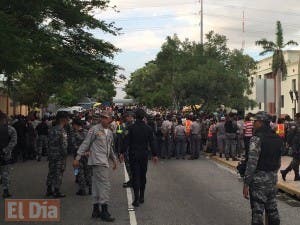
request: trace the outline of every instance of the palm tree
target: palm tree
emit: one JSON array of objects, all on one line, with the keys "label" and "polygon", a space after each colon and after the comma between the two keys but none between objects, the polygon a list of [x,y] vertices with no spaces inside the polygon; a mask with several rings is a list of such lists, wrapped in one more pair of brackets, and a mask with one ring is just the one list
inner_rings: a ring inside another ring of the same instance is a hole
[{"label": "palm tree", "polygon": [[[260,54],[260,55],[264,55],[267,53],[273,53],[272,68],[273,74],[275,75],[276,85],[275,103],[276,110],[276,114],[277,118],[279,118],[281,114],[281,81],[286,78],[287,72],[286,64],[284,59],[283,50],[286,46],[294,45],[298,45],[298,43],[292,40],[287,42],[288,43],[284,43],[282,26],[280,21],[277,21],[276,34],[276,42],[266,40],[265,38],[260,40],[256,41],[256,45],[262,46],[263,50]],[[263,104],[267,104],[266,102]]]}]

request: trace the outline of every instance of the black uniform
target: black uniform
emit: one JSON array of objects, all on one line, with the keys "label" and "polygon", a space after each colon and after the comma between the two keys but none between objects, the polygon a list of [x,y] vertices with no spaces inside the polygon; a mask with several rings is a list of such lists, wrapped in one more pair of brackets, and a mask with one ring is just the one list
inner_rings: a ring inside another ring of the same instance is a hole
[{"label": "black uniform", "polygon": [[295,176],[294,180],[299,182],[300,178],[299,172],[300,158],[300,122],[298,121],[294,127],[293,126],[289,133],[288,131],[288,138],[287,136],[288,142],[288,144],[292,147],[293,153],[292,152],[293,159],[292,161],[286,169],[280,171],[283,179],[285,182],[287,174],[292,170],[294,170]]},{"label": "black uniform", "polygon": [[153,156],[156,156],[156,150],[154,147],[154,134],[152,129],[141,120],[137,120],[133,125],[129,127],[128,134],[125,140],[125,149],[129,149],[129,154],[130,166],[132,170],[133,187],[134,191],[135,200],[134,202],[138,203],[142,203],[144,199],[144,194],[146,183],[146,177],[148,161],[149,146]]}]

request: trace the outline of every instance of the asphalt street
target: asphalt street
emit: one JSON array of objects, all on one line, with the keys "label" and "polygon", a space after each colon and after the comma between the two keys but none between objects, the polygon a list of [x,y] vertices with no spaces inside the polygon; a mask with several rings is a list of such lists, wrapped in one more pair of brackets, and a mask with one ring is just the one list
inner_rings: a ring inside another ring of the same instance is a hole
[{"label": "asphalt street", "polygon": [[[196,161],[183,160],[161,160],[157,165],[149,164],[148,181],[144,205],[136,209],[135,213],[137,224],[146,225],[233,225],[250,224],[251,215],[249,202],[242,197],[242,184],[237,175],[227,169],[204,157]],[[70,157],[68,161],[67,169],[64,175],[62,190],[68,196],[61,200],[61,221],[54,223],[49,222],[45,223],[39,222],[4,222],[4,201],[1,201],[0,208],[0,224],[49,224],[78,225],[107,224],[99,220],[91,219],[91,209],[92,211],[91,198],[88,196],[75,196],[77,186],[74,181],[73,170],[71,166],[72,158]],[[12,180],[11,181],[13,198],[24,199],[24,198],[37,199],[45,198],[45,184],[47,172],[47,163],[44,158],[42,162],[29,161],[15,164],[11,167]],[[117,220],[112,224],[121,225],[129,225],[130,223],[126,190],[121,187],[124,180],[124,172],[123,165],[119,165],[118,171],[111,171],[112,185],[110,212]],[[282,225],[298,225],[300,218],[300,208],[296,201],[292,199],[279,196],[279,207],[282,220]]]}]

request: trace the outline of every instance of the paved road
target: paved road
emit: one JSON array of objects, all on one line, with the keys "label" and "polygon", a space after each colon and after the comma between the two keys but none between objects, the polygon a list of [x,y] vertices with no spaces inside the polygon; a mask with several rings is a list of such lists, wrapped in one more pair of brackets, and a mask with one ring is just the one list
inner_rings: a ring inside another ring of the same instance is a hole
[{"label": "paved road", "polygon": [[[137,223],[145,225],[233,225],[250,224],[250,214],[249,203],[241,197],[241,193],[242,185],[237,176],[224,168],[205,158],[196,161],[180,160],[160,161],[156,167],[150,164],[148,176],[148,188],[146,192],[145,204],[136,210]],[[12,183],[12,192],[15,198],[43,198],[45,190],[45,179],[47,172],[47,164],[45,161],[41,162],[30,161],[23,163],[18,163],[13,165],[12,172],[13,176]],[[60,223],[45,223],[50,224],[76,225],[106,224],[100,221],[95,221],[90,218],[91,212],[90,196],[80,197],[75,195],[76,190],[70,158],[68,162],[68,166],[64,178],[62,191],[67,194],[67,198],[62,200],[62,219]],[[111,212],[117,219],[114,224],[119,225],[130,225],[126,192],[121,186],[124,179],[124,173],[123,166],[120,166],[118,170],[111,173],[112,177],[112,187]],[[287,203],[289,200],[279,201],[279,206],[282,219],[282,225],[298,225],[300,217],[300,208],[291,206]],[[0,209],[0,224],[6,224],[3,219],[4,209],[4,204],[1,200]],[[12,223],[15,224],[43,224],[41,223]]]}]

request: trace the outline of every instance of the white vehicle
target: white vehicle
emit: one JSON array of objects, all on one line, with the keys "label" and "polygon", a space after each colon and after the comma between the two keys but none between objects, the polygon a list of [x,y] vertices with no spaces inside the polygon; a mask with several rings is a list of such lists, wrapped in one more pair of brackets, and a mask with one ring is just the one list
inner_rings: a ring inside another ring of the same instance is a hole
[{"label": "white vehicle", "polygon": [[80,112],[79,113],[84,111],[83,107],[79,106],[72,106],[74,107],[61,108],[57,110],[57,112],[62,111],[67,112],[71,114],[75,114],[76,112]]}]

